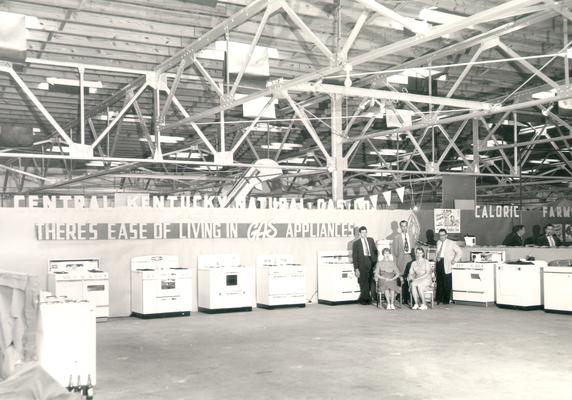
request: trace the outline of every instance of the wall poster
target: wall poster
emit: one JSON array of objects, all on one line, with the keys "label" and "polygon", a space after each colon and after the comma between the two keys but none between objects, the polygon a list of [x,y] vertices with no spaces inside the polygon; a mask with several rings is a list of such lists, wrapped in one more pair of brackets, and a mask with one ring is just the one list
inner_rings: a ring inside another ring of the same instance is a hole
[{"label": "wall poster", "polygon": [[461,210],[457,209],[434,209],[434,220],[435,230],[436,234],[440,229],[446,229],[448,233],[461,233]]}]

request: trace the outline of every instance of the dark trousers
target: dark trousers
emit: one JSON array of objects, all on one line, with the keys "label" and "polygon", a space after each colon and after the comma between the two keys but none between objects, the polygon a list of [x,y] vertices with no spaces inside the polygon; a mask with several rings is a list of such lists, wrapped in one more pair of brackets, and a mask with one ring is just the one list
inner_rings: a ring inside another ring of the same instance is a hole
[{"label": "dark trousers", "polygon": [[402,295],[401,293],[402,298],[401,300],[402,304],[412,304],[412,300],[410,297],[410,291],[409,284],[407,278],[408,277],[412,262],[408,262],[406,266],[403,274],[401,287]]},{"label": "dark trousers", "polygon": [[451,299],[452,283],[452,274],[445,273],[444,260],[440,259],[436,264],[436,274],[437,284],[436,297],[436,301],[445,304],[449,304]]},{"label": "dark trousers", "polygon": [[402,304],[410,304],[410,299],[409,284],[407,280],[411,266],[412,262],[412,258],[409,254],[405,255],[403,264],[397,266],[403,273],[401,279],[400,278],[401,284],[401,296],[402,296],[401,300]]},{"label": "dark trousers", "polygon": [[358,282],[360,286],[360,295],[358,301],[361,302],[371,302],[373,296],[374,299],[376,291],[375,288],[375,284],[373,280],[373,264],[369,262],[369,265],[360,265],[359,267],[360,277],[358,278]]}]

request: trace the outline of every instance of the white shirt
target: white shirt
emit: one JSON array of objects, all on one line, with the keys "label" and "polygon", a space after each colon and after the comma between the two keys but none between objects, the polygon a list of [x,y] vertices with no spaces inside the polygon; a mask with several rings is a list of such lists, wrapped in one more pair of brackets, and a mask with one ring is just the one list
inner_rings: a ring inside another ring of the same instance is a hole
[{"label": "white shirt", "polygon": [[547,235],[548,243],[550,247],[554,247],[556,246],[555,241],[552,235]]},{"label": "white shirt", "polygon": [[437,258],[444,258],[444,252],[446,244],[446,240],[442,241],[440,247],[437,252]]},{"label": "white shirt", "polygon": [[370,256],[371,254],[368,243],[367,238],[361,238],[362,244],[363,249],[365,257],[366,256]]}]

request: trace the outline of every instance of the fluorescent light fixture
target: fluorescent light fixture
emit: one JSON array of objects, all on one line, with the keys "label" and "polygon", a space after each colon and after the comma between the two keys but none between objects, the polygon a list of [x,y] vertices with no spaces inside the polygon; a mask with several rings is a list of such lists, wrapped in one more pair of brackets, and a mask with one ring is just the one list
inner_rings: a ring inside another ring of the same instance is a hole
[{"label": "fluorescent light fixture", "polygon": [[[512,119],[504,119],[501,124],[505,126],[514,126],[514,120]],[[521,122],[517,121],[517,126],[527,126],[527,125]],[[491,123],[489,124],[489,128],[491,128],[495,125]]]},{"label": "fluorescent light fixture", "polygon": [[[160,136],[160,143],[169,143],[171,144],[179,142],[184,140],[185,138],[177,136]],[[150,136],[152,142],[156,142],[155,136]],[[148,140],[145,138],[140,138],[139,141],[145,142]]]},{"label": "fluorescent light fixture", "polygon": [[41,129],[39,128],[34,128],[32,129],[33,135],[35,135],[41,133]]},{"label": "fluorescent light fixture", "polygon": [[379,152],[371,151],[368,153],[371,155],[377,155],[379,154],[383,156],[396,156],[399,154],[407,153],[406,152],[406,150],[400,149],[380,149]]},{"label": "fluorescent light fixture", "polygon": [[528,174],[535,173],[538,171],[536,169],[533,169],[529,170],[524,170],[520,173],[524,174]]},{"label": "fluorescent light fixture", "polygon": [[294,157],[283,161],[283,163],[292,164],[301,164],[311,162],[315,162],[315,160],[311,158],[307,158],[305,159],[302,157]]},{"label": "fluorescent light fixture", "polygon": [[547,130],[555,128],[555,125],[550,124],[546,125],[542,124],[542,125],[533,126],[528,128],[520,129],[518,133],[521,134],[533,133],[537,133],[541,130]]},{"label": "fluorescent light fixture", "polygon": [[47,149],[48,152],[63,153],[69,153],[69,146],[61,146],[53,145],[51,148]]},{"label": "fluorescent light fixture", "polygon": [[532,96],[531,97],[535,99],[544,99],[556,96],[557,92],[556,89],[550,89],[552,90],[539,92],[532,94]]},{"label": "fluorescent light fixture", "polygon": [[[103,161],[93,160],[95,161],[90,161],[85,164],[86,166],[95,167],[102,167],[105,165]],[[118,166],[122,163],[118,162],[109,162],[110,166]]]},{"label": "fluorescent light fixture", "polygon": [[545,159],[543,160],[531,160],[528,162],[535,164],[542,164],[559,163],[560,161],[561,160],[553,159]]},{"label": "fluorescent light fixture", "polygon": [[503,140],[487,140],[486,145],[487,149],[489,147],[494,147],[500,145],[505,145],[509,144],[505,141]]},{"label": "fluorescent light fixture", "polygon": [[385,111],[383,112],[367,112],[360,115],[360,117],[365,118],[370,118],[383,119],[385,116]]},{"label": "fluorescent light fixture", "polygon": [[309,169],[300,169],[298,170],[290,170],[286,171],[286,173],[291,174],[315,174],[316,172],[315,170]]},{"label": "fluorescent light fixture", "polygon": [[422,78],[426,78],[430,76],[441,75],[435,79],[443,82],[447,80],[447,74],[440,75],[443,71],[436,70],[432,70],[424,68],[412,68],[404,71],[398,74],[388,76],[386,80],[390,83],[401,84],[408,84],[408,77]]},{"label": "fluorescent light fixture", "polygon": [[189,153],[190,152],[180,152],[178,153],[169,155],[169,157],[173,158],[182,159],[199,159],[201,158],[201,154],[197,152],[193,152]]},{"label": "fluorescent light fixture", "polygon": [[[265,144],[260,146],[261,148],[271,150],[279,150],[282,143],[278,142],[273,142],[269,145]],[[290,143],[284,143],[283,147],[282,145],[282,150],[292,150],[298,148],[302,148],[303,146],[302,144]]]},{"label": "fluorescent light fixture", "polygon": [[423,33],[429,30],[429,29],[433,26],[426,21],[428,20],[420,20],[413,18],[408,17],[404,17],[408,22],[409,28],[411,28],[411,31],[415,33]]},{"label": "fluorescent light fixture", "polygon": [[[79,88],[80,84],[79,80],[64,79],[52,77],[48,77],[45,82],[38,84],[37,88],[43,90],[50,90],[53,86],[75,87]],[[102,82],[98,81],[84,81],[84,88],[87,89],[90,94],[93,94],[97,92],[97,90],[103,88]]]},{"label": "fluorescent light fixture", "polygon": [[450,168],[450,171],[463,171],[467,170],[467,166],[456,166],[458,167],[454,167]]},{"label": "fluorescent light fixture", "polygon": [[192,169],[199,170],[203,170],[207,171],[218,170],[222,169],[222,166],[210,166],[203,165],[199,166]]},{"label": "fluorescent light fixture", "polygon": [[392,173],[384,172],[376,172],[374,173],[370,173],[366,174],[369,176],[376,177],[390,176],[391,174]]},{"label": "fluorescent light fixture", "polygon": [[[465,155],[465,158],[470,161],[473,161],[474,159],[474,155],[472,154],[467,154],[469,155]],[[478,156],[481,158],[489,158],[489,156],[483,154],[483,155]],[[461,161],[463,159],[459,156],[458,155],[457,160]]]},{"label": "fluorescent light fixture", "polygon": [[260,123],[255,125],[251,128],[251,132],[255,131],[258,132],[267,132],[278,133],[282,133],[288,130],[288,127],[284,127],[276,125]]},{"label": "fluorescent light fixture", "polygon": [[427,8],[424,8],[420,11],[419,16],[420,19],[426,21],[438,24],[445,24],[454,22],[458,22],[463,21],[464,17],[454,14],[442,11],[438,11],[438,7],[431,7]]},{"label": "fluorescent light fixture", "polygon": [[371,138],[377,140],[392,141],[397,141],[398,139],[398,133],[394,133],[392,134],[382,135]]},{"label": "fluorescent light fixture", "polygon": [[[96,119],[104,121],[112,121],[117,117],[118,113],[114,111],[110,111],[109,116],[105,114],[100,115],[96,117]],[[125,114],[122,121],[128,123],[139,123],[140,121],[138,116],[134,114]],[[143,116],[141,117],[145,120],[152,120],[152,116]]]},{"label": "fluorescent light fixture", "polygon": [[388,162],[381,164],[383,163],[368,164],[368,166],[380,168],[386,168],[391,165],[398,165],[398,163],[396,162]]}]

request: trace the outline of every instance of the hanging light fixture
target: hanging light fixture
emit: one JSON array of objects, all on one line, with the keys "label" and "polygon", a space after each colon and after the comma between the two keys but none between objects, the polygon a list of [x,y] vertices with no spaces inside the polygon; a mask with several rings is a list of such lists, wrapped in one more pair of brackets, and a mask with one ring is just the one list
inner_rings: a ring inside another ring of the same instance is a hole
[{"label": "hanging light fixture", "polygon": [[346,73],[346,77],[344,81],[344,86],[347,87],[351,87],[352,85],[352,81],[350,77],[350,72],[351,72],[353,68],[351,64],[346,64],[344,68],[344,69]]}]

